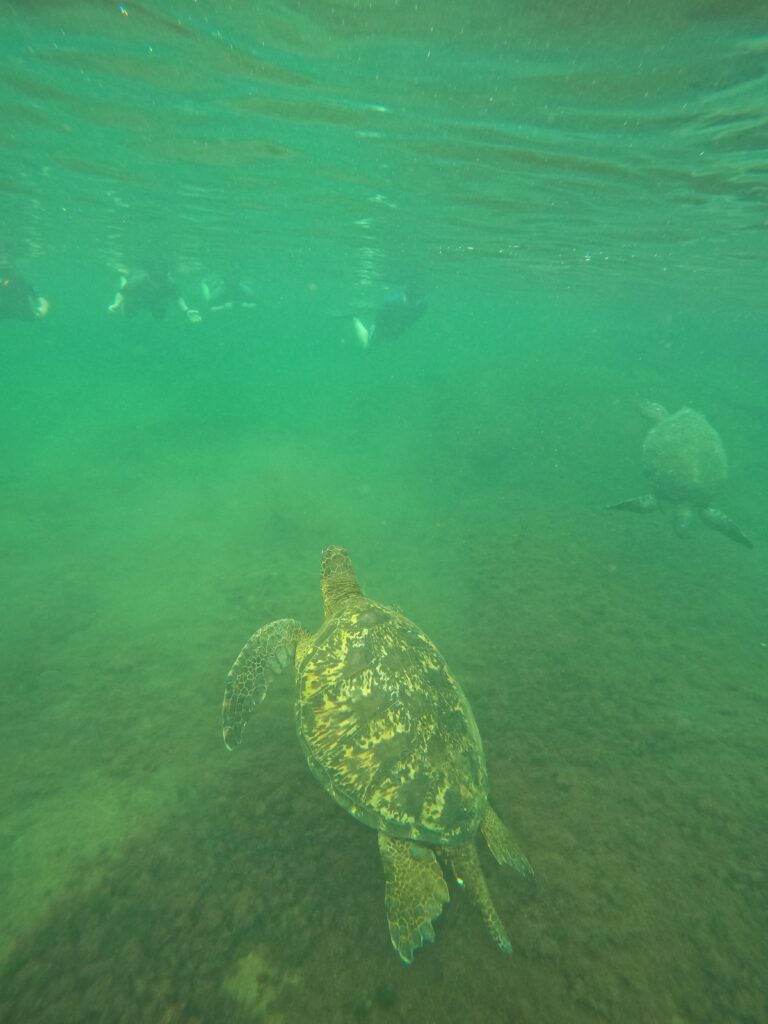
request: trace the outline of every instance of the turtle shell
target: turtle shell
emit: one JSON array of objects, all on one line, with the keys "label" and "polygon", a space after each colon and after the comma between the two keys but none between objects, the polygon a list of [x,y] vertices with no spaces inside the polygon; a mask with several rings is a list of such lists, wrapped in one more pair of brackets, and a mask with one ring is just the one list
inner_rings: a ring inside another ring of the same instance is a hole
[{"label": "turtle shell", "polygon": [[724,482],[727,472],[727,460],[720,436],[701,414],[689,408],[683,408],[674,414],[664,418],[649,431],[643,446],[643,465],[657,496],[674,501],[687,501],[698,507],[706,507]]},{"label": "turtle shell", "polygon": [[487,801],[487,773],[479,732],[467,700],[436,647],[420,629],[400,613],[362,597],[327,619],[297,664],[297,726],[310,769],[333,798],[356,819],[391,836],[435,844],[462,843],[476,834]]}]

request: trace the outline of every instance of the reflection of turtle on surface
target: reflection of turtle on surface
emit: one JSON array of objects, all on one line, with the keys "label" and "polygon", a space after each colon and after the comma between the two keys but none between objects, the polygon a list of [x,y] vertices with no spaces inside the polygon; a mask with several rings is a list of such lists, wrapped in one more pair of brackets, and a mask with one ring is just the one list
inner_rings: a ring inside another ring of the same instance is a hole
[{"label": "reflection of turtle on surface", "polygon": [[407,964],[423,942],[434,940],[433,922],[450,896],[440,864],[441,860],[475,900],[499,948],[508,953],[512,948],[490,897],[474,842],[479,829],[497,861],[527,874],[533,871],[507,829],[489,805],[486,765],[479,733],[467,700],[439,652],[422,631],[399,612],[367,599],[362,593],[348,554],[340,547],[328,547],[322,558],[321,585],[326,620],[314,637],[295,620],[281,619],[261,627],[248,641],[229,672],[222,711],[224,740],[230,750],[239,743],[251,711],[265,697],[270,680],[293,660],[296,669],[296,726],[311,770],[330,795],[354,817],[377,831],[385,878],[385,905],[392,944]]},{"label": "reflection of turtle on surface", "polygon": [[663,406],[653,403],[644,403],[639,407],[642,414],[655,422],[643,444],[643,467],[652,487],[651,493],[607,506],[611,509],[648,512],[672,506],[675,529],[679,536],[687,535],[696,510],[705,524],[751,549],[752,543],[729,517],[709,504],[725,481],[727,474],[727,460],[720,436],[700,413],[685,407],[670,415]]}]

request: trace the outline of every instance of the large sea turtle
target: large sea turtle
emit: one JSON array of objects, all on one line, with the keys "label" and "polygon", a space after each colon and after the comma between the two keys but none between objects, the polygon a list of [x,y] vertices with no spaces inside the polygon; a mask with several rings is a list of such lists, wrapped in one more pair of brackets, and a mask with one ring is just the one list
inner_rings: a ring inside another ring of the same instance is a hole
[{"label": "large sea turtle", "polygon": [[491,900],[474,841],[480,830],[497,862],[529,875],[533,871],[510,833],[489,804],[486,766],[480,735],[467,699],[434,644],[418,627],[399,612],[364,597],[346,550],[329,546],[322,555],[321,584],[325,621],[313,636],[294,619],[279,619],[260,628],[248,641],[229,672],[222,709],[224,742],[230,750],[240,743],[247,719],[266,694],[270,681],[292,662],[295,667],[295,714],[299,737],[312,772],[331,797],[355,818],[377,831],[385,879],[385,906],[392,945],[407,964],[424,941],[434,941],[433,925],[449,895],[440,862],[446,865],[475,901],[501,950],[511,952],[509,939]]},{"label": "large sea turtle", "polygon": [[696,510],[705,524],[751,549],[752,543],[729,517],[709,504],[727,477],[727,459],[720,436],[703,415],[686,406],[671,414],[661,405],[654,403],[640,403],[639,411],[654,422],[643,443],[643,468],[652,488],[650,493],[607,506],[612,509],[640,512],[664,511],[668,505],[673,510],[675,531],[681,536],[687,535]]}]

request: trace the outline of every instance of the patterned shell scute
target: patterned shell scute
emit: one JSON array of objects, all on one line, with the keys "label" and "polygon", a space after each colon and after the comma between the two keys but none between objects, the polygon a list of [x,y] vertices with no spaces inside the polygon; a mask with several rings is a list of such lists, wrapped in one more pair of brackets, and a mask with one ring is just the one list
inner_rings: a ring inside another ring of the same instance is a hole
[{"label": "patterned shell scute", "polygon": [[727,474],[727,461],[720,436],[701,414],[689,408],[682,408],[678,412],[663,419],[650,430],[644,442],[643,453],[644,468],[658,496],[675,501],[687,501],[704,508],[720,488]]},{"label": "patterned shell scute", "polygon": [[312,771],[337,802],[359,820],[394,837],[444,844],[466,840],[476,833],[487,799],[487,777],[481,741],[471,709],[437,649],[419,628],[397,611],[363,599],[327,620],[298,666],[297,725]]}]

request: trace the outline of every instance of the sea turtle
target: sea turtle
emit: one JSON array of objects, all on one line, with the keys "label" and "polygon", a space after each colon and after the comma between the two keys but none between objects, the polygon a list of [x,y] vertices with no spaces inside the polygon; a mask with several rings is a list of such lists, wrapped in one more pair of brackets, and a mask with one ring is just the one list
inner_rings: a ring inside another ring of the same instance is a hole
[{"label": "sea turtle", "polygon": [[249,639],[228,674],[222,712],[224,742],[230,750],[240,743],[248,717],[266,694],[270,681],[293,661],[296,685],[295,714],[298,734],[311,771],[336,802],[360,822],[376,830],[385,879],[385,906],[392,945],[405,963],[410,963],[415,950],[434,937],[433,922],[450,896],[440,864],[445,864],[476,902],[494,939],[504,952],[511,952],[510,942],[490,897],[474,841],[480,830],[497,862],[529,875],[533,870],[510,833],[489,804],[486,765],[478,728],[464,693],[431,640],[400,612],[364,597],[347,551],[336,546],[325,549],[320,570],[325,622],[313,636],[294,619],[281,619],[263,626]]},{"label": "sea turtle", "polygon": [[651,484],[651,493],[610,505],[609,509],[650,512],[670,506],[673,512],[675,529],[679,536],[685,536],[690,528],[695,509],[705,524],[750,549],[753,545],[730,518],[709,504],[727,477],[727,459],[720,436],[703,415],[688,407],[683,407],[673,414],[657,403],[641,403],[638,410],[654,423],[643,443],[643,468]]}]

